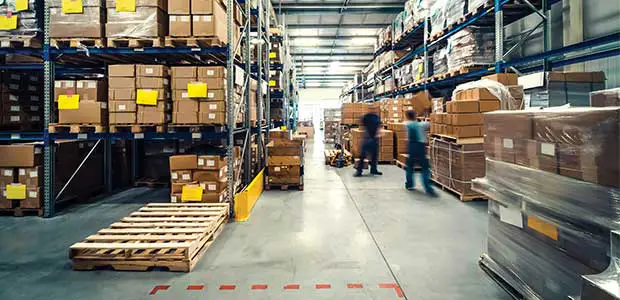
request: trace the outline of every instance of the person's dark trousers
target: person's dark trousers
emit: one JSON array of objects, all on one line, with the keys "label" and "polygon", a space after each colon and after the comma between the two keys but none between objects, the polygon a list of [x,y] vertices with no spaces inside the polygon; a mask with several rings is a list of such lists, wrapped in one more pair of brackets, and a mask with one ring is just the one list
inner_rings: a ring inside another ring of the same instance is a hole
[{"label": "person's dark trousers", "polygon": [[414,169],[415,165],[419,165],[422,170],[422,175],[423,185],[426,193],[433,194],[434,192],[431,182],[431,177],[430,164],[426,156],[426,148],[425,144],[416,142],[409,145],[409,156],[407,161],[406,176],[406,188],[415,188],[414,173]]},{"label": "person's dark trousers", "polygon": [[[369,156],[370,156],[370,163],[371,173],[377,173],[378,171],[377,165],[378,161],[378,141],[375,139],[366,139],[362,146],[362,152],[360,158],[361,162]],[[357,171],[357,175],[362,174],[362,169],[363,163],[359,164]]]}]

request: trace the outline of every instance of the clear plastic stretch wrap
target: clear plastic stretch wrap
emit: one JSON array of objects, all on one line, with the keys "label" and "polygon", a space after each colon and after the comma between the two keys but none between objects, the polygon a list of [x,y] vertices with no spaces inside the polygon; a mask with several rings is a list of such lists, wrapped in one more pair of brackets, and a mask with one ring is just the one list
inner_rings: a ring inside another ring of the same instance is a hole
[{"label": "clear plastic stretch wrap", "polygon": [[450,25],[451,24],[455,24],[459,19],[465,15],[467,6],[467,0],[451,0],[446,3],[445,11],[446,19],[446,24]]},{"label": "clear plastic stretch wrap", "polygon": [[62,0],[51,0],[50,7],[50,35],[54,38],[103,38],[103,25],[105,22],[105,3],[101,0],[82,0],[82,13],[66,13],[67,8],[62,8]]},{"label": "clear plastic stretch wrap", "polygon": [[15,29],[5,30],[0,30],[0,37],[20,36],[21,37],[33,37],[38,35],[42,30],[42,16],[43,2],[39,0],[28,0],[28,8],[29,9],[17,12],[15,10],[15,0],[8,0],[0,2],[0,15],[5,16],[10,12],[17,18],[17,25]]},{"label": "clear plastic stretch wrap", "polygon": [[611,261],[607,270],[600,274],[582,276],[583,282],[581,296],[581,300],[615,300],[620,299],[620,232],[614,230],[611,234],[611,246],[610,251]]},{"label": "clear plastic stretch wrap", "polygon": [[592,107],[603,107],[616,106],[620,106],[620,88],[616,88],[614,89],[610,89],[599,91],[592,92],[590,95],[590,103]]},{"label": "clear plastic stretch wrap", "polygon": [[456,33],[448,39],[448,70],[455,70],[461,67],[480,66],[492,65],[494,63],[495,47],[494,39],[495,37],[494,29],[489,27],[480,27],[470,26]]},{"label": "clear plastic stretch wrap", "polygon": [[437,49],[434,53],[432,57],[433,69],[433,74],[437,75],[438,74],[446,73],[448,70],[448,48],[445,47]]},{"label": "clear plastic stretch wrap", "polygon": [[112,8],[107,8],[108,17],[108,21],[106,25],[106,33],[107,37],[133,38],[148,37],[156,37],[165,35],[165,24],[166,13],[157,7],[138,7],[135,12],[118,12]]},{"label": "clear plastic stretch wrap", "polygon": [[489,1],[487,0],[469,0],[468,7],[468,11],[470,12],[474,12],[481,6],[487,3]]},{"label": "clear plastic stretch wrap", "polygon": [[411,63],[411,70],[412,82],[421,81],[424,76],[424,60],[421,58],[415,58]]},{"label": "clear plastic stretch wrap", "polygon": [[487,79],[482,79],[482,80],[465,83],[457,86],[452,95],[452,99],[456,99],[457,93],[467,90],[479,88],[483,88],[487,90],[494,96],[500,100],[501,104],[502,110],[512,110],[512,106],[516,101],[513,97],[509,90],[506,86],[499,82]]},{"label": "clear plastic stretch wrap", "polygon": [[430,15],[431,31],[431,35],[437,34],[443,31],[446,26],[446,16],[445,9],[447,0],[437,0],[430,6]]}]

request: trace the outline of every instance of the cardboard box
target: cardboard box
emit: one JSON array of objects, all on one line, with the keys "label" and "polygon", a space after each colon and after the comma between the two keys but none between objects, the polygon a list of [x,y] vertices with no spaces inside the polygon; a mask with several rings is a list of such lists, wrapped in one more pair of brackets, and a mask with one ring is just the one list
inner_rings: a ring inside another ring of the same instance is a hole
[{"label": "cardboard box", "polygon": [[228,173],[227,171],[227,167],[224,167],[218,170],[198,170],[194,171],[194,179],[198,182],[202,182],[219,181],[225,179]]},{"label": "cardboard box", "polygon": [[296,180],[301,176],[301,166],[299,165],[283,165],[279,166],[269,166],[268,169],[268,176],[271,177],[290,178]]},{"label": "cardboard box", "polygon": [[506,86],[514,86],[518,85],[518,80],[519,76],[517,74],[507,73],[497,73],[499,74],[495,74],[487,76],[482,77],[482,79],[486,79],[494,81],[501,83]]},{"label": "cardboard box", "polygon": [[[54,89],[55,101],[58,101],[58,97],[61,95],[73,95],[77,94],[76,83],[74,80],[56,80],[54,83]],[[19,89],[19,84],[18,87]]]},{"label": "cardboard box", "polygon": [[476,88],[474,89],[470,89],[466,91],[469,100],[500,100],[498,97],[491,93],[488,89],[484,88]]},{"label": "cardboard box", "polygon": [[122,113],[117,112],[113,113],[109,113],[109,124],[135,124],[137,120],[137,114],[134,112],[126,113]]},{"label": "cardboard box", "polygon": [[167,66],[159,65],[136,65],[136,75],[139,77],[165,77],[169,76],[169,69]]},{"label": "cardboard box", "polygon": [[136,87],[139,89],[164,89],[169,85],[169,81],[167,78],[159,77],[139,77],[137,78],[136,79]]},{"label": "cardboard box", "polygon": [[226,68],[224,67],[198,67],[198,70],[197,77],[202,78],[220,78],[225,79],[226,77]]},{"label": "cardboard box", "polygon": [[136,82],[135,78],[121,77],[110,77],[108,80],[108,85],[110,89],[136,89]]},{"label": "cardboard box", "polygon": [[208,15],[213,14],[216,8],[216,6],[221,8],[224,9],[226,8],[220,1],[216,0],[193,0],[191,4],[191,13],[194,14],[203,14]]},{"label": "cardboard box", "polygon": [[16,180],[17,176],[17,169],[15,168],[0,168],[0,188],[10,184],[13,183],[20,182]]},{"label": "cardboard box", "polygon": [[206,193],[221,193],[226,191],[228,182],[227,182],[226,178],[216,181],[200,182],[199,184],[203,189]]},{"label": "cardboard box", "polygon": [[61,124],[107,124],[107,118],[108,112],[107,107],[107,103],[103,102],[79,102],[79,108],[75,110],[58,110],[58,123]]},{"label": "cardboard box", "polygon": [[[174,194],[180,194],[182,193],[182,189],[186,184],[187,183],[172,182],[171,185],[171,193]],[[180,197],[179,198],[180,200]]]},{"label": "cardboard box", "polygon": [[193,171],[189,170],[174,170],[176,171],[171,171],[171,178],[172,182],[181,183],[189,183],[193,182]]},{"label": "cardboard box", "polygon": [[226,111],[226,102],[224,101],[216,101],[212,102],[200,102],[199,107],[199,111],[202,112],[218,112],[225,113]]},{"label": "cardboard box", "polygon": [[[172,100],[176,102],[177,101],[183,101],[194,100],[194,101],[197,99],[189,98],[188,92],[187,90],[177,89],[173,89],[172,94]],[[174,80],[173,78],[173,82],[174,84]]]},{"label": "cardboard box", "polygon": [[174,155],[169,158],[170,170],[188,170],[197,169],[198,167],[198,156],[196,155]]},{"label": "cardboard box", "polygon": [[4,145],[0,145],[0,167],[33,167],[42,164],[42,144],[38,143],[31,143],[29,144],[20,144]]},{"label": "cardboard box", "polygon": [[[134,101],[135,103],[136,97],[136,89],[132,88],[127,88],[121,89],[111,88],[108,90],[108,94],[109,100],[127,100]],[[134,79],[129,79],[132,80]]]},{"label": "cardboard box", "polygon": [[136,101],[110,101],[109,104],[109,109],[110,113],[118,113],[116,112],[124,113],[131,112],[135,113],[137,110],[137,106],[135,102]]},{"label": "cardboard box", "polygon": [[[197,78],[197,72],[199,68],[200,67],[192,66],[182,66],[180,67],[172,67],[171,69],[173,80],[174,82],[174,78],[189,78],[193,79]],[[175,0],[170,0],[173,1]]]},{"label": "cardboard box", "polygon": [[475,113],[480,112],[480,102],[476,100],[466,100],[462,101],[451,101],[446,104],[448,113]]},{"label": "cardboard box", "polygon": [[108,68],[108,77],[135,77],[136,75],[136,66],[132,64],[128,65],[109,65]]},{"label": "cardboard box", "polygon": [[197,112],[173,112],[172,117],[172,123],[177,124],[197,124],[199,123],[198,114]]},{"label": "cardboard box", "polygon": [[475,126],[450,126],[449,133],[451,136],[459,138],[480,137],[482,137],[482,126],[478,125],[473,125]]},{"label": "cardboard box", "polygon": [[226,22],[227,17],[226,12],[221,5],[218,4],[213,6],[213,13],[209,15],[192,15],[193,36],[206,36],[219,38],[220,42],[227,43],[228,41]]},{"label": "cardboard box", "polygon": [[225,157],[217,155],[200,155],[202,156],[198,156],[197,167],[198,169],[209,170],[218,170],[223,168],[227,166],[228,159]]},{"label": "cardboard box", "polygon": [[167,10],[169,14],[184,14],[188,15],[191,13],[190,6],[190,0],[168,0],[168,8]]},{"label": "cardboard box", "polygon": [[137,114],[137,124],[163,124],[167,123],[171,121],[171,115],[167,113],[163,112],[141,111],[140,110]]},{"label": "cardboard box", "polygon": [[[169,35],[175,37],[187,37],[192,36],[192,19],[190,15],[169,15]],[[169,1],[175,1],[171,0]]]},{"label": "cardboard box", "polygon": [[19,168],[17,173],[18,177],[18,182],[27,186],[34,187],[43,186],[43,167],[39,166],[31,168]]},{"label": "cardboard box", "polygon": [[175,91],[178,90],[187,91],[188,87],[188,83],[189,84],[193,82],[198,82],[200,81],[195,78],[194,78],[172,77],[172,87]]},{"label": "cardboard box", "polygon": [[478,125],[483,124],[483,115],[480,113],[465,113],[461,114],[451,114],[450,117],[450,124],[453,125],[457,126]]},{"label": "cardboard box", "polygon": [[534,112],[514,111],[495,111],[487,113],[483,114],[484,122],[484,134],[487,135],[498,136],[513,139],[533,139],[533,131],[534,125],[533,121],[534,117]]},{"label": "cardboard box", "polygon": [[287,165],[285,166],[301,165],[302,163],[301,156],[297,155],[287,156],[274,156],[270,155],[267,160],[267,164],[270,166],[278,166]]},{"label": "cardboard box", "polygon": [[76,91],[80,96],[80,101],[107,101],[106,92],[106,85],[104,81],[100,80],[78,80],[76,83]]},{"label": "cardboard box", "polygon": [[226,124],[226,113],[224,112],[199,112],[199,123],[204,124],[215,124],[219,125]]},{"label": "cardboard box", "polygon": [[173,111],[176,112],[191,113],[195,113],[197,119],[197,114],[199,110],[199,101],[193,100],[187,100],[183,101],[174,101],[173,104]]},{"label": "cardboard box", "polygon": [[209,90],[225,90],[227,85],[226,83],[226,79],[222,78],[212,77],[200,77],[199,75],[198,80],[200,82],[205,82],[207,85]]},{"label": "cardboard box", "polygon": [[225,201],[226,201],[226,192],[221,192],[223,193],[207,193],[203,194],[202,201],[200,202],[205,203],[221,203]]},{"label": "cardboard box", "polygon": [[480,112],[484,113],[485,112],[489,112],[499,110],[501,109],[501,102],[498,100],[481,100],[479,104],[480,108]]}]

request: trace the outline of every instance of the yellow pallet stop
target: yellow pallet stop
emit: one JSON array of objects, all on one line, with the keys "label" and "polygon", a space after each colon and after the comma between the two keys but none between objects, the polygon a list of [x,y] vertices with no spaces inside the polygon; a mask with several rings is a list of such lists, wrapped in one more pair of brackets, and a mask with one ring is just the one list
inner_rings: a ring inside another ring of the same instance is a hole
[{"label": "yellow pallet stop", "polygon": [[251,183],[247,186],[245,190],[235,195],[234,203],[235,221],[239,222],[243,222],[248,220],[250,216],[252,210],[255,204],[258,200],[262,193],[264,189],[264,170],[257,175]]}]

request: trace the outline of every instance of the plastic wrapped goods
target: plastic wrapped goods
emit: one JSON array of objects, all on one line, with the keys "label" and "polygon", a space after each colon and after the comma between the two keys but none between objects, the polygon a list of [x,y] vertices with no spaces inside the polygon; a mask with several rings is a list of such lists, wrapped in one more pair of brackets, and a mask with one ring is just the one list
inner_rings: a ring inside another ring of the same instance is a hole
[{"label": "plastic wrapped goods", "polygon": [[50,4],[50,33],[51,37],[62,38],[100,38],[104,36],[103,31],[103,25],[105,22],[105,3],[101,0],[84,0],[81,7],[63,6],[62,0],[52,0]]},{"label": "plastic wrapped goods", "polygon": [[432,59],[433,65],[433,74],[437,75],[438,74],[446,73],[448,70],[448,48],[444,47],[436,50],[433,55]]},{"label": "plastic wrapped goods", "polygon": [[28,9],[19,11],[16,11],[15,0],[4,1],[0,6],[0,15],[5,16],[10,12],[17,20],[15,29],[0,30],[0,37],[18,36],[21,37],[33,37],[38,35],[42,30],[42,20],[43,2],[36,0],[28,0]]},{"label": "plastic wrapped goods", "polygon": [[106,37],[127,38],[154,37],[162,37],[168,34],[166,31],[168,22],[166,10],[166,2],[161,0],[144,0],[136,2],[136,8],[135,12],[116,11],[115,2],[117,1],[108,0],[106,32]]},{"label": "plastic wrapped goods", "polygon": [[610,246],[611,262],[606,271],[600,274],[582,276],[583,282],[581,293],[581,299],[586,300],[615,300],[620,299],[620,231],[611,231],[611,246]]},{"label": "plastic wrapped goods", "polygon": [[431,35],[435,35],[443,31],[446,26],[447,26],[446,21],[446,13],[445,11],[447,0],[437,0],[430,6],[430,11]]},{"label": "plastic wrapped goods", "polygon": [[474,12],[481,6],[490,1],[487,0],[467,0],[469,1],[468,6],[468,11],[470,12]]},{"label": "plastic wrapped goods", "polygon": [[467,0],[451,0],[446,3],[445,9],[445,13],[446,23],[448,25],[457,23],[458,20],[465,15],[467,6]]},{"label": "plastic wrapped goods", "polygon": [[474,81],[462,84],[456,87],[452,95],[452,99],[461,100],[473,100],[472,97],[463,96],[463,92],[472,90],[483,89],[489,92],[490,95],[476,95],[478,100],[493,100],[498,99],[501,103],[501,110],[510,110],[511,105],[515,102],[515,100],[511,93],[509,88],[502,84],[498,82],[492,80],[486,79],[481,79],[483,80]]},{"label": "plastic wrapped goods", "polygon": [[519,84],[524,86],[526,98],[526,107],[555,107],[569,104],[573,106],[585,107],[590,106],[590,92],[605,89],[605,74],[602,72],[540,72],[519,77]]},{"label": "plastic wrapped goods", "polygon": [[590,95],[590,101],[592,107],[597,107],[620,106],[620,88],[614,88],[616,89],[611,89],[593,92]]},{"label": "plastic wrapped goods", "polygon": [[477,27],[471,26],[456,33],[448,39],[448,70],[455,70],[462,67],[481,66],[492,65],[494,62],[495,48],[495,44],[494,40],[495,36],[494,29],[489,27]]}]

